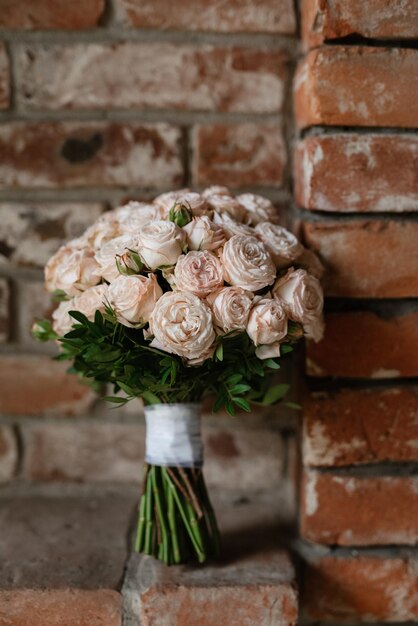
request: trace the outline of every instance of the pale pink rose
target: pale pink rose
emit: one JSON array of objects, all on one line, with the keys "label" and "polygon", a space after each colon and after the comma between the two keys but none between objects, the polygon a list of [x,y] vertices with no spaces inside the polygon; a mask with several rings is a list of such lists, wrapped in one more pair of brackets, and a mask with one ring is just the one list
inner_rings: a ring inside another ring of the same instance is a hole
[{"label": "pale pink rose", "polygon": [[277,280],[273,288],[272,292],[275,298],[279,299],[284,305],[288,314],[289,318],[303,325],[306,336],[311,338],[315,341],[319,341],[323,335],[324,326],[322,313],[323,309],[323,292],[319,280],[302,269],[295,270],[291,267],[286,274]]},{"label": "pale pink rose", "polygon": [[127,326],[147,323],[158,299],[162,296],[162,290],[158,283],[155,273],[147,276],[140,275],[130,276],[119,275],[109,286],[109,299],[116,313],[117,318],[120,323]]},{"label": "pale pink rose", "polygon": [[158,207],[152,204],[134,201],[131,201],[126,204],[118,208],[114,211],[115,217],[119,225],[122,234],[130,235],[139,233],[145,224],[147,224],[152,221],[159,220],[164,218],[163,211]]},{"label": "pale pink rose", "polygon": [[186,359],[190,365],[197,365],[212,356],[214,352],[216,335],[213,327],[211,309],[196,296],[187,292],[174,291],[165,293],[157,302],[151,315],[149,331],[155,337],[150,345],[166,352],[173,353]]},{"label": "pale pink rose", "polygon": [[298,241],[297,237],[283,227],[267,222],[260,222],[255,227],[255,233],[263,242],[270,253],[277,268],[282,268],[287,267],[303,252],[303,245]]},{"label": "pale pink rose", "polygon": [[317,254],[313,251],[309,249],[303,247],[301,254],[295,259],[295,263],[310,274],[319,279],[321,279],[323,275],[325,270],[324,266],[321,261]]},{"label": "pale pink rose", "polygon": [[209,251],[206,250],[202,251],[190,251],[186,255],[180,256],[174,270],[174,274],[176,289],[183,291],[188,291],[200,297],[204,297],[223,286],[223,269],[219,258]]},{"label": "pale pink rose", "polygon": [[96,284],[101,280],[97,273],[98,266],[94,256],[94,251],[90,248],[83,248],[79,249],[67,244],[59,249],[49,260],[45,268],[45,284],[48,291],[62,290],[69,296],[75,295]]},{"label": "pale pink rose", "polygon": [[249,226],[236,221],[232,218],[227,213],[223,213],[213,212],[212,222],[221,227],[227,236],[229,238],[235,235],[250,235],[254,236],[254,229]]},{"label": "pale pink rose", "polygon": [[262,196],[250,193],[244,193],[236,197],[237,201],[244,207],[246,213],[246,217],[245,221],[251,225],[255,225],[261,222],[270,221],[268,222],[277,223],[279,218],[278,212],[270,200]]},{"label": "pale pink rose", "polygon": [[52,314],[52,327],[59,337],[63,336],[72,330],[72,325],[77,322],[69,315],[69,310],[75,310],[74,299],[71,299],[67,301],[62,301],[57,307]]},{"label": "pale pink rose", "polygon": [[246,212],[244,208],[237,200],[237,199],[229,195],[212,195],[208,200],[210,205],[213,210],[220,214],[226,214],[238,222],[244,222],[246,217]]},{"label": "pale pink rose", "polygon": [[104,314],[109,298],[108,289],[108,285],[102,284],[90,288],[81,294],[73,299],[74,310],[76,310],[82,313],[91,321],[93,322],[96,310]]},{"label": "pale pink rose", "polygon": [[224,268],[224,275],[226,282],[233,286],[237,286],[250,291],[257,291],[273,283],[276,277],[276,269],[273,261],[269,253],[263,243],[259,241],[256,237],[235,235],[225,244],[222,254],[222,260]]},{"label": "pale pink rose", "polygon": [[219,290],[210,294],[206,299],[212,310],[215,325],[223,331],[228,332],[235,330],[244,330],[246,327],[251,307],[253,303],[254,294],[238,287],[224,287]]},{"label": "pale pink rose", "polygon": [[85,232],[80,239],[84,242],[85,245],[97,250],[103,245],[109,241],[121,235],[122,233],[120,225],[117,220],[114,211],[109,211],[100,216]]},{"label": "pale pink rose", "polygon": [[182,228],[186,234],[188,246],[189,250],[215,250],[224,244],[226,240],[225,234],[222,228],[214,223],[206,216],[192,218],[194,219]]},{"label": "pale pink rose", "polygon": [[271,358],[280,356],[280,345],[286,337],[288,329],[286,312],[284,306],[277,300],[269,298],[264,298],[254,305],[250,313],[247,328],[247,332],[256,347],[256,355],[261,359]]},{"label": "pale pink rose", "polygon": [[149,223],[143,227],[138,237],[139,241],[139,246],[138,250],[142,260],[147,267],[152,270],[163,267],[174,265],[181,254],[185,245],[185,241],[186,237],[184,231],[171,221],[158,220]]},{"label": "pale pink rose", "polygon": [[185,206],[194,216],[206,214],[208,207],[206,199],[199,193],[190,191],[189,189],[175,191],[166,193],[159,196],[154,200],[154,204],[162,209],[166,217],[168,217],[170,210],[177,204]]},{"label": "pale pink rose", "polygon": [[225,195],[228,196],[232,197],[233,195],[231,191],[228,187],[219,185],[214,185],[204,189],[202,193],[203,197],[205,197],[208,201],[213,196]]},{"label": "pale pink rose", "polygon": [[96,252],[95,256],[98,266],[98,274],[106,280],[106,281],[111,282],[117,278],[120,274],[116,263],[117,259],[123,255],[128,249],[138,250],[138,241],[127,235],[123,235],[107,242]]}]

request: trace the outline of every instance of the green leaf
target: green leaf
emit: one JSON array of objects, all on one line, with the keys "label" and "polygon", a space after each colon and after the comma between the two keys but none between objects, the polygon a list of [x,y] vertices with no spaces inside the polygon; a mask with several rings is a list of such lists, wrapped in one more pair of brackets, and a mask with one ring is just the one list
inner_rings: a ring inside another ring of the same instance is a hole
[{"label": "green leaf", "polygon": [[69,315],[79,322],[80,323],[84,325],[88,322],[88,318],[82,313],[80,311],[72,310],[70,312],[69,310]]},{"label": "green leaf", "polygon": [[293,351],[293,347],[290,345],[288,344],[284,344],[280,346],[281,355],[282,354],[284,354],[289,353]]},{"label": "green leaf", "polygon": [[119,405],[126,404],[128,401],[128,399],[119,397],[117,396],[105,396],[104,395],[103,400],[116,404],[121,404]]},{"label": "green leaf", "polygon": [[265,366],[271,369],[276,370],[280,369],[280,364],[277,363],[274,359],[270,358],[263,361]]},{"label": "green leaf", "polygon": [[262,403],[264,405],[270,405],[275,403],[284,397],[288,391],[291,385],[285,384],[276,384],[278,385],[271,386],[266,392],[263,398]]},{"label": "green leaf", "polygon": [[302,406],[297,403],[293,402],[294,401],[289,401],[285,403],[285,406],[291,409],[300,410],[302,409]]},{"label": "green leaf", "polygon": [[231,389],[231,393],[234,395],[239,395],[244,393],[250,390],[251,388],[251,386],[247,384],[237,384]]},{"label": "green leaf", "polygon": [[123,382],[119,380],[118,379],[117,384],[121,390],[125,392],[128,396],[134,396],[134,390],[129,386]]},{"label": "green leaf", "polygon": [[233,401],[236,405],[242,409],[247,412],[251,412],[251,408],[249,402],[243,398],[232,397]]},{"label": "green leaf", "polygon": [[223,360],[224,351],[223,350],[223,344],[221,343],[220,342],[216,349],[215,354],[215,356],[217,360],[222,362]]},{"label": "green leaf", "polygon": [[161,403],[161,399],[155,394],[148,390],[146,391],[141,392],[141,395],[145,402],[150,405],[155,404],[159,404]]}]

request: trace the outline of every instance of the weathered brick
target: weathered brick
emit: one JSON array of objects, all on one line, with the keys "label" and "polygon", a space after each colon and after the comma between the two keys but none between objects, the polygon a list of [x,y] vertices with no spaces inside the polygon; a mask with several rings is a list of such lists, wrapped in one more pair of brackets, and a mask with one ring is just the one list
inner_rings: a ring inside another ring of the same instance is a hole
[{"label": "weathered brick", "polygon": [[301,12],[302,20],[302,35],[305,46],[315,46],[320,44],[325,40],[331,40],[352,35],[360,35],[364,37],[375,39],[401,39],[416,38],[418,34],[418,8],[415,0],[406,0],[402,2],[393,2],[389,3],[385,0],[370,0],[366,3],[362,0],[302,0]]},{"label": "weathered brick", "polygon": [[10,291],[8,282],[5,278],[0,278],[0,343],[7,341],[10,331]]},{"label": "weathered brick", "polygon": [[311,393],[304,403],[303,438],[303,464],[313,466],[345,466],[353,464],[367,464],[385,462],[418,462],[418,391],[416,387],[391,387],[386,389],[344,389],[336,392]]},{"label": "weathered brick", "polygon": [[418,562],[416,557],[381,558],[373,556],[354,555],[347,558],[325,557],[309,563],[305,570],[304,579],[305,592],[302,601],[303,612],[311,619],[337,623],[378,622],[405,622],[418,619]]},{"label": "weathered brick", "polygon": [[96,397],[89,387],[81,384],[76,376],[67,374],[66,371],[68,364],[57,362],[46,356],[22,355],[10,355],[2,354],[0,360],[0,413],[12,415],[25,415],[32,416],[44,414],[54,414],[70,416],[87,411]]},{"label": "weathered brick", "polygon": [[104,211],[104,206],[97,203],[64,203],[60,204],[46,203],[18,203],[0,203],[0,259],[4,262],[9,262],[14,265],[43,267],[53,253],[66,241],[82,234],[89,225]]},{"label": "weathered brick", "polygon": [[[138,483],[142,478],[145,441],[145,429],[143,423],[105,423],[98,421],[83,423],[34,424],[24,427],[23,432],[26,453],[23,470],[24,474],[28,479],[38,481],[109,482],[125,482]],[[280,484],[283,467],[283,443],[279,434],[269,430],[232,429],[211,427],[203,430],[205,450],[205,478],[209,488],[249,489],[274,488]]]},{"label": "weathered brick", "polygon": [[270,492],[245,493],[244,497],[222,498],[218,489],[213,501],[223,539],[222,548],[224,558],[217,563],[208,563],[202,568],[165,567],[162,563],[142,555],[133,555],[130,560],[122,591],[125,617],[135,625],[144,624],[155,626],[179,626],[203,624],[207,626],[217,626],[222,623],[231,626],[294,626],[297,622],[297,593],[295,588],[294,571],[288,554],[277,547],[282,513],[277,500],[277,490]]},{"label": "weathered brick", "polygon": [[14,475],[16,468],[18,457],[17,444],[15,435],[13,430],[10,426],[4,425],[0,425],[0,483],[9,481]]},{"label": "weathered brick", "polygon": [[7,109],[10,105],[10,98],[11,92],[10,83],[11,83],[9,58],[4,44],[0,42],[0,109]]},{"label": "weathered brick", "polygon": [[0,19],[0,28],[23,29],[50,29],[79,30],[91,28],[97,25],[105,6],[105,0],[78,0],[77,4],[70,3],[66,0],[22,0],[18,2],[11,0],[2,0]]},{"label": "weathered brick", "polygon": [[292,0],[258,0],[256,4],[251,0],[233,0],[226,3],[220,3],[215,0],[183,0],[182,5],[174,4],[168,0],[118,0],[117,5],[119,16],[122,22],[141,28],[192,30],[223,32],[261,32],[291,34],[295,32],[296,23]]},{"label": "weathered brick", "polygon": [[112,482],[129,482],[138,483],[142,477],[144,453],[144,428],[140,425],[95,422],[86,423],[68,423],[31,425],[23,429],[26,453],[24,463],[23,472],[28,479],[38,481]]},{"label": "weathered brick", "polygon": [[332,46],[310,51],[299,67],[295,79],[295,112],[297,124],[302,128],[320,124],[327,125],[409,127],[416,128],[418,116],[418,103],[416,96],[418,85],[418,49],[348,46]]},{"label": "weathered brick", "polygon": [[411,134],[387,134],[383,135],[371,134],[344,133],[307,137],[298,143],[294,160],[295,194],[297,202],[304,208],[326,211],[357,212],[397,212],[418,210],[418,138]]},{"label": "weathered brick", "polygon": [[416,356],[418,351],[418,311],[398,317],[387,319],[382,318],[370,311],[352,311],[344,313],[330,313],[326,315],[325,338],[317,344],[308,341],[307,360],[307,371],[309,375],[318,377],[329,376],[352,378],[384,378],[413,377],[418,375],[418,364]]},{"label": "weathered brick", "polygon": [[326,295],[337,297],[372,298],[418,297],[418,223],[413,221],[374,220],[340,221],[334,220],[307,222],[302,223],[303,238],[307,246],[317,252],[326,269],[324,277],[324,288]]},{"label": "weathered brick", "polygon": [[52,343],[40,344],[32,335],[32,328],[34,323],[41,319],[50,319],[54,310],[58,305],[51,299],[51,294],[46,291],[43,282],[37,281],[22,280],[17,282],[17,286],[16,293],[18,305],[17,326],[18,330],[19,342],[31,349],[39,351],[44,348],[51,353],[55,352],[55,348]]},{"label": "weathered brick", "polygon": [[[137,488],[102,488],[99,492],[81,487],[72,488],[60,486],[46,490],[25,489],[21,491],[17,488],[1,493],[0,540],[0,588],[12,590],[25,589],[115,589],[119,587],[128,553],[127,534],[136,512],[138,493]],[[0,600],[0,617],[3,605]],[[30,620],[24,625],[33,624]],[[100,623],[92,620],[91,624]]]},{"label": "weathered brick", "polygon": [[280,186],[283,181],[283,177],[286,160],[286,152],[283,135],[278,125],[273,125],[246,123],[231,125],[210,125],[200,126],[195,129],[194,140],[194,178],[197,185],[224,184],[239,187],[254,185],[265,185]]},{"label": "weathered brick", "polygon": [[10,626],[64,626],[90,626],[95,623],[101,626],[122,626],[121,597],[118,592],[104,589],[94,590],[68,589],[61,590],[30,590],[0,591],[0,624]]},{"label": "weathered brick", "polygon": [[264,113],[281,111],[283,101],[284,83],[287,73],[287,56],[283,50],[268,48],[177,45],[163,42],[155,43],[126,42],[117,44],[36,45],[28,43],[17,50],[17,96],[22,106],[32,109],[93,108],[153,108]]},{"label": "weathered brick", "polygon": [[177,127],[163,123],[154,124],[89,122],[44,122],[34,123],[15,122],[0,125],[0,188],[50,187],[135,186],[167,186],[180,184],[183,174],[180,150],[180,132]]},{"label": "weathered brick", "polygon": [[305,469],[302,482],[301,505],[301,533],[304,538],[317,543],[356,546],[399,544],[415,545],[418,541],[418,477],[357,477],[346,475],[336,475]]}]

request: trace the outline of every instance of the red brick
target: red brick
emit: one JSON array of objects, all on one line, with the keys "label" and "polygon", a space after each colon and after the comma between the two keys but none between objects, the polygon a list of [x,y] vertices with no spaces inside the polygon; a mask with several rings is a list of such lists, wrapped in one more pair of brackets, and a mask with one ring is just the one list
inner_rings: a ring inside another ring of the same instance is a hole
[{"label": "red brick", "polygon": [[24,590],[0,591],[0,625],[5,626],[56,626],[91,626],[95,624],[102,626],[122,626],[122,603],[120,594],[115,591],[103,589],[97,590],[61,589],[63,590]]},{"label": "red brick", "polygon": [[286,161],[286,151],[283,135],[277,124],[273,125],[246,123],[231,125],[210,125],[200,126],[195,129],[194,140],[194,181],[199,185],[224,184],[239,187],[254,185],[263,185],[280,186],[283,182],[284,169]]},{"label": "red brick", "polygon": [[17,444],[16,437],[12,428],[12,427],[5,425],[0,425],[0,483],[6,482],[13,478],[16,469],[18,457]]},{"label": "red brick", "polygon": [[169,0],[119,0],[117,5],[121,20],[139,28],[168,29],[209,31],[222,32],[261,32],[291,34],[295,32],[296,23],[293,7],[291,0],[237,0],[230,0],[226,3],[220,3],[215,0],[183,0],[181,5],[175,4]]},{"label": "red brick", "polygon": [[300,66],[295,77],[295,112],[297,124],[302,128],[314,125],[379,126],[413,128],[417,126],[418,112],[418,101],[416,97],[418,86],[418,49],[348,46],[332,46],[310,51]]},{"label": "red brick", "polygon": [[287,74],[287,56],[284,50],[268,48],[177,45],[165,42],[151,43],[126,42],[118,44],[26,45],[19,47],[17,54],[17,97],[22,106],[30,109],[107,108],[173,109],[265,113],[277,113],[282,109],[285,82]]},{"label": "red brick", "polygon": [[331,40],[352,35],[360,35],[364,37],[375,39],[399,39],[416,38],[418,34],[418,8],[414,0],[408,0],[401,2],[388,2],[384,0],[369,0],[365,4],[364,0],[302,0],[301,12],[302,20],[302,35],[305,46],[315,46],[320,44],[325,40]]},{"label": "red brick", "polygon": [[3,43],[0,43],[0,109],[5,109],[9,107],[10,103],[10,93],[11,95],[10,86],[11,79],[10,76],[10,67],[9,60],[5,46]]},{"label": "red brick", "polygon": [[0,343],[7,341],[10,331],[10,292],[9,285],[6,279],[0,277]]},{"label": "red brick", "polygon": [[65,0],[21,0],[17,2],[10,0],[2,0],[0,19],[0,27],[14,29],[50,29],[79,30],[91,28],[97,25],[105,6],[105,0],[78,0],[76,5]]},{"label": "red brick", "polygon": [[58,204],[48,203],[0,203],[0,258],[2,262],[23,266],[43,267],[55,251],[66,241],[82,234],[93,221],[98,218],[104,209],[103,205],[96,203],[62,203]]},{"label": "red brick", "polygon": [[403,622],[418,619],[418,563],[416,557],[383,558],[371,556],[356,555],[348,558],[324,557],[309,564],[306,568],[304,578],[305,593],[302,601],[303,611],[311,619],[337,623],[372,622]]},{"label": "red brick", "polygon": [[307,137],[298,144],[294,160],[295,194],[297,202],[305,208],[317,210],[338,212],[397,212],[418,210],[418,140],[416,135],[391,133],[383,135],[371,134],[344,133]]},{"label": "red brick", "polygon": [[413,221],[374,220],[355,220],[344,222],[329,220],[321,222],[303,222],[302,229],[304,243],[318,254],[326,269],[324,277],[324,288],[326,295],[337,297],[372,298],[397,298],[418,296],[418,223]]},{"label": "red brick", "polygon": [[34,187],[51,188],[109,186],[174,186],[182,182],[183,172],[180,149],[180,133],[178,128],[164,123],[155,124],[88,122],[57,122],[31,123],[18,122],[0,125],[0,188],[17,188]]},{"label": "red brick", "polygon": [[73,415],[87,411],[95,398],[95,394],[86,385],[81,385],[76,376],[65,374],[69,364],[56,362],[46,356],[22,355],[7,355],[3,354],[0,359],[0,413],[8,415],[25,415],[32,416],[44,414]]},{"label": "red brick", "polygon": [[366,311],[343,313],[330,313],[326,315],[325,338],[317,344],[308,341],[307,362],[307,371],[309,375],[318,377],[329,376],[352,378],[384,378],[413,377],[418,375],[418,364],[416,355],[418,351],[418,311],[398,317],[387,319],[380,318],[375,313]]},{"label": "red brick", "polygon": [[359,546],[400,544],[415,545],[418,541],[418,477],[357,477],[346,475],[336,475],[305,469],[302,485],[301,504],[301,534],[305,539],[318,543],[334,545]]},{"label": "red brick", "polygon": [[398,462],[418,462],[418,389],[414,387],[391,387],[386,389],[349,390],[345,389],[337,392],[317,393],[311,394],[306,400],[304,407],[303,446],[303,464],[313,466],[341,466],[377,463],[389,461]]}]

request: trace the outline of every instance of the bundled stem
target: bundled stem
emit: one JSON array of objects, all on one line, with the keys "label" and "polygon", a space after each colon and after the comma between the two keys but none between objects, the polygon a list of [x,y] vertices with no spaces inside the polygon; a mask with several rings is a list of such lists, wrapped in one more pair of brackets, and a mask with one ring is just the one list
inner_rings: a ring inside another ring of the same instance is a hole
[{"label": "bundled stem", "polygon": [[139,514],[135,547],[136,551],[151,555],[169,565],[193,561],[204,563],[208,558],[218,556],[220,547],[219,533],[214,512],[210,502],[201,469],[195,468],[167,467],[150,465],[146,464],[143,493],[139,505]]}]

